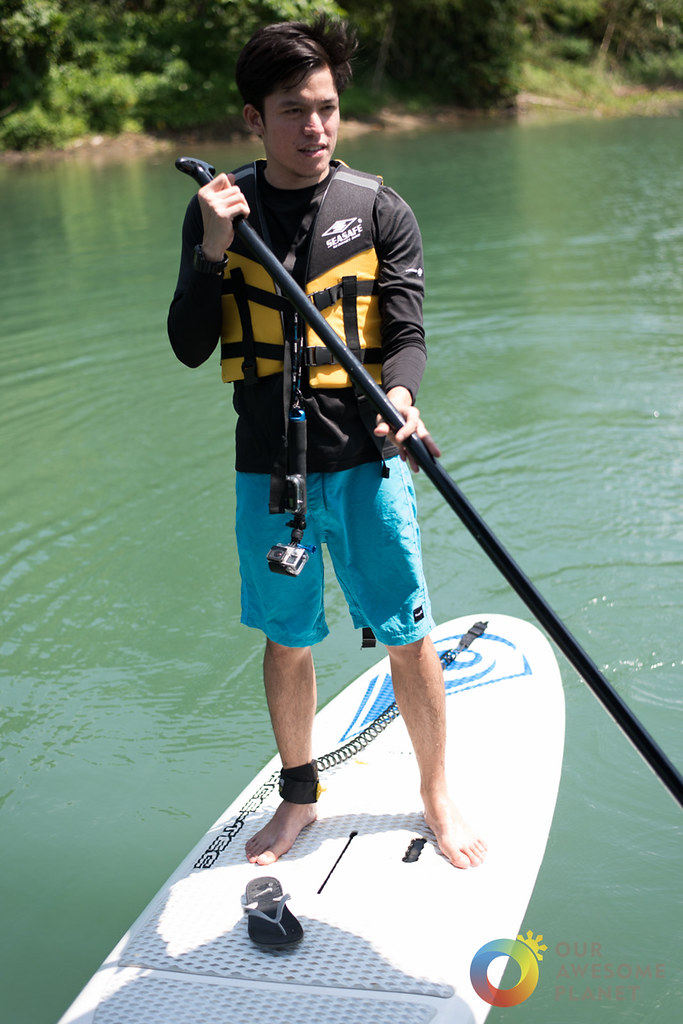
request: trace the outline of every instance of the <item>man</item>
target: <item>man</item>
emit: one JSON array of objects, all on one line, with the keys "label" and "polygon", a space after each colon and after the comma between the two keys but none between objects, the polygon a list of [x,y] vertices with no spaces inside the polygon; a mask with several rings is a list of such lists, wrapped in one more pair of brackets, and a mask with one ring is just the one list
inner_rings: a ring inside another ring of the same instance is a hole
[{"label": "man", "polygon": [[[257,31],[240,55],[236,75],[247,125],[263,142],[266,159],[202,186],[186,212],[179,280],[169,314],[169,334],[176,356],[191,367],[208,359],[221,337],[223,380],[235,382],[237,535],[242,581],[242,622],[265,632],[264,682],[270,715],[282,764],[281,803],[271,821],[246,843],[247,858],[254,864],[269,865],[291,848],[301,830],[316,820],[317,770],[310,743],[316,704],[316,679],[311,647],[328,633],[324,618],[321,543],[326,543],[356,626],[369,627],[388,648],[396,699],[409,731],[418,762],[425,817],[444,855],[459,868],[479,865],[486,847],[467,825],[448,794],[444,770],[445,698],[441,665],[429,636],[433,624],[422,568],[412,483],[406,465],[405,440],[415,432],[434,455],[440,454],[413,405],[426,360],[422,316],[423,283],[421,242],[414,216],[405,203],[375,177],[351,170],[333,160],[339,124],[339,96],[351,77],[350,60],[355,44],[343,24],[320,19],[313,25],[282,23]],[[407,422],[393,437],[387,424],[368,414],[345,372],[328,354],[235,235],[234,219],[245,216],[379,381]],[[286,526],[304,523],[308,560],[296,577],[272,572],[265,555]],[[293,415],[306,424],[306,517],[290,520],[302,474],[293,473]]]}]

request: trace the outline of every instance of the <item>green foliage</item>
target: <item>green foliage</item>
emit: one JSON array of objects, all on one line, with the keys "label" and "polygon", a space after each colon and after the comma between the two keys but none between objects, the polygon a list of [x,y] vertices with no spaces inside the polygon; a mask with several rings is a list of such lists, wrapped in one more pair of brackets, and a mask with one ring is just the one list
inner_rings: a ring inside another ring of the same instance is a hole
[{"label": "green foliage", "polygon": [[489,107],[503,104],[512,99],[518,48],[518,0],[388,0],[370,6],[363,0],[347,0],[346,7],[353,22],[359,26],[363,45],[362,54],[366,65],[365,78],[376,89],[397,86],[403,95],[417,94],[439,102],[472,107]]},{"label": "green foliage", "polygon": [[31,148],[39,144],[57,145],[74,135],[89,132],[115,134],[125,130],[167,131],[214,124],[239,113],[241,107],[234,82],[234,62],[244,42],[260,25],[283,19],[310,20],[315,12],[343,13],[333,0],[5,0],[0,27],[0,147]]},{"label": "green foliage", "polygon": [[387,97],[399,98],[409,106],[436,102],[479,108],[495,107],[513,103],[523,67],[548,80],[553,68],[573,68],[589,82],[598,64],[645,84],[674,86],[683,83],[683,0],[374,0],[191,0],[3,0],[0,9],[0,148],[25,148],[60,144],[85,133],[115,134],[126,130],[163,132],[218,125],[238,116],[241,105],[234,82],[234,63],[243,44],[257,27],[280,19],[310,20],[318,11],[346,16],[358,28],[360,44],[355,86],[344,107],[371,116],[376,105]]},{"label": "green foliage", "polygon": [[536,46],[546,47],[548,52],[570,59],[592,59],[601,54],[604,59],[609,55],[616,66],[633,59],[674,53],[683,43],[683,0],[522,0],[522,22],[528,39]]},{"label": "green foliage", "polygon": [[6,111],[29,105],[40,90],[42,82],[59,53],[65,34],[67,22],[59,0],[5,0],[0,16],[0,109]]},{"label": "green foliage", "polygon": [[5,120],[1,137],[4,149],[27,150],[48,147],[60,147],[72,139],[85,133],[86,127],[85,123],[73,114],[57,119],[37,103],[13,114]]},{"label": "green foliage", "polygon": [[683,84],[683,0],[524,0],[522,12],[523,46],[523,72],[521,77],[526,91],[555,98],[579,106],[588,105],[616,111],[629,109],[627,97],[639,88],[680,88]]},{"label": "green foliage", "polygon": [[668,53],[646,53],[633,58],[627,62],[629,72],[633,78],[650,87],[680,87],[683,83],[683,50],[679,47]]}]

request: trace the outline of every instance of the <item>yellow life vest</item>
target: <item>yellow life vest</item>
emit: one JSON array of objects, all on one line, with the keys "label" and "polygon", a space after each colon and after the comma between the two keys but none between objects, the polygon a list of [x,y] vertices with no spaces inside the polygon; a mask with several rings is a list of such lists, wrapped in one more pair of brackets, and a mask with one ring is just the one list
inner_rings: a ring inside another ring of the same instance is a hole
[{"label": "yellow life vest", "polygon": [[[372,241],[372,209],[382,179],[335,164],[334,173],[312,222],[305,291],[333,329],[364,364],[377,382],[381,384],[381,321],[377,291],[378,259]],[[226,382],[244,380],[248,383],[283,371],[284,339],[284,316],[293,309],[266,270],[252,258],[236,236],[224,275],[221,350],[222,379]],[[304,360],[312,387],[343,388],[352,384],[346,371],[337,363],[317,335],[306,326]],[[252,210],[250,221],[259,219],[256,183],[256,164],[251,164],[236,173],[236,179]]]}]

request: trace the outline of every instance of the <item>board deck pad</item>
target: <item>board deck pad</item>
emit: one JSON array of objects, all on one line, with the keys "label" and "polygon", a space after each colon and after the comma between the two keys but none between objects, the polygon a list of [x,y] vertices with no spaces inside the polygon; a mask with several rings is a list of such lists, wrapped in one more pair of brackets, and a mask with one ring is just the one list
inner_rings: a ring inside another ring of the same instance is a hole
[{"label": "board deck pad", "polygon": [[[453,867],[440,853],[422,815],[417,764],[404,723],[392,710],[394,699],[387,658],[362,675],[316,716],[313,741],[322,764],[319,820],[302,832],[291,852],[267,868],[246,862],[244,841],[268,821],[278,804],[279,760],[270,762],[196,847],[124,938],[67,1013],[60,1024],[227,1024],[339,1022],[355,1024],[419,1024],[427,1021],[480,1024],[491,1007],[473,991],[468,974],[474,953],[487,942],[518,935],[545,850],[560,779],[564,732],[564,702],[558,667],[549,644],[533,625],[506,616],[484,615],[452,620],[432,633],[444,667],[448,722],[447,770],[451,791],[466,818],[477,826],[490,848],[483,866],[465,871]],[[304,927],[304,941],[290,948],[266,951],[250,942],[241,897],[250,879],[273,874],[292,897],[288,905]],[[489,624],[470,646],[453,656],[460,639],[479,621]],[[506,958],[492,962],[488,975],[494,985],[500,980]],[[412,840],[426,839],[417,858],[404,860]]]}]

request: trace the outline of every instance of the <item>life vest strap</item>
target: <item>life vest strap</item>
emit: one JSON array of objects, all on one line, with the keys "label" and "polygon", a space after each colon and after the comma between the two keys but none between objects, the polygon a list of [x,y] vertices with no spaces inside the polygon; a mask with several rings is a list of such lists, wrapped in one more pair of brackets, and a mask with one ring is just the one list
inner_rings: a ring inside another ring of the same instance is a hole
[{"label": "life vest strap", "polygon": [[[257,341],[253,341],[252,350],[255,357],[272,360],[282,360],[283,349],[281,345]],[[237,342],[221,343],[221,360],[236,358],[240,358],[243,354],[243,346],[241,341]]]},{"label": "life vest strap", "polygon": [[[362,348],[360,343],[357,300],[359,296],[371,296],[377,292],[377,282],[373,280],[359,281],[355,274],[343,277],[337,284],[313,293],[310,297],[320,312],[341,301],[345,340],[346,344],[361,362],[371,364],[382,364],[382,354],[379,348]],[[304,349],[303,360],[305,366],[322,366],[339,365],[329,350],[320,346],[309,346]]]},{"label": "life vest strap", "polygon": [[254,337],[243,272],[240,268],[235,268],[232,274],[234,285],[234,295],[243,331],[243,337],[241,350],[243,357],[241,369],[245,383],[253,385],[256,381],[256,359],[254,349]]},{"label": "life vest strap", "polygon": [[231,277],[224,279],[222,294],[233,294],[238,302],[241,297],[251,302],[282,312],[292,308],[289,300],[282,295],[252,285],[245,282],[243,273],[240,269],[236,269],[231,272]]},{"label": "life vest strap", "polygon": [[[319,346],[310,346],[304,349],[303,356],[303,364],[310,367],[333,365],[339,365],[331,351],[325,347]],[[382,363],[382,350],[378,348],[372,348],[368,349],[363,349],[355,353],[358,359],[364,364],[374,364],[378,365]]]},{"label": "life vest strap", "polygon": [[[337,284],[313,293],[309,297],[320,313],[330,307],[335,305],[338,301],[344,297],[344,281],[349,279],[345,278]],[[370,296],[376,294],[378,290],[376,281],[372,280],[364,281],[359,281],[354,278],[356,282],[355,295],[360,296]]]},{"label": "life vest strap", "polygon": [[346,344],[353,352],[356,357],[360,358],[361,350],[358,322],[358,310],[357,306],[358,286],[358,279],[354,276],[344,276],[342,280],[342,309]]}]

